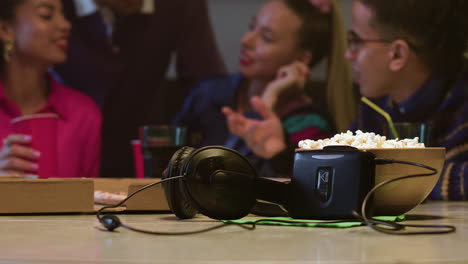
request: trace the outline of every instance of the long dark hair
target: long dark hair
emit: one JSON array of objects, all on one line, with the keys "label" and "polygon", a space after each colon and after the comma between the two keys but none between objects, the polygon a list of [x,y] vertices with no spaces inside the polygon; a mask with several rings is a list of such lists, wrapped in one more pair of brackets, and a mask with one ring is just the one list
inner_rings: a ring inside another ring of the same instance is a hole
[{"label": "long dark hair", "polygon": [[[15,12],[18,6],[22,4],[25,0],[0,0],[0,20],[6,22],[10,22],[14,21],[15,17]],[[0,70],[2,69],[5,62],[3,56],[4,52],[3,43],[0,43]]]},{"label": "long dark hair", "polygon": [[331,0],[331,10],[328,12],[323,12],[316,7],[307,0],[283,0],[286,4],[302,21],[302,27],[299,32],[299,47],[312,52],[312,60],[308,67],[313,67],[323,60],[324,58],[328,58],[328,66],[326,90],[315,87],[310,87],[306,90],[313,99],[326,102],[326,107],[331,116],[334,120],[335,126],[339,132],[346,131],[349,127],[350,123],[354,120],[357,107],[357,102],[356,91],[352,86],[352,79],[351,70],[349,64],[344,57],[346,49],[345,33],[341,9],[335,0]]},{"label": "long dark hair", "polygon": [[310,67],[312,67],[319,63],[323,58],[329,55],[331,44],[331,17],[330,13],[323,13],[317,8],[314,5],[310,4],[308,0],[283,0],[286,4],[302,21],[302,26],[299,32],[299,44],[300,48],[310,51],[313,55]]}]

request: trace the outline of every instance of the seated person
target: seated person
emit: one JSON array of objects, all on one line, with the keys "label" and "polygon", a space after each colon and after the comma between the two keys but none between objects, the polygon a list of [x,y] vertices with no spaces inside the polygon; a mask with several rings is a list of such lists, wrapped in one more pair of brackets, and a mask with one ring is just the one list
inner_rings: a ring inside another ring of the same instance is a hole
[{"label": "seated person", "polygon": [[[138,138],[138,128],[144,125],[167,124],[174,118],[190,88],[198,81],[212,75],[225,74],[225,68],[214,39],[206,0],[62,0],[64,11],[73,26],[69,42],[69,57],[66,62],[54,67],[54,72],[58,74],[63,83],[92,97],[101,106],[103,114],[102,160],[101,173],[102,177],[132,177],[134,170],[133,156],[130,141]],[[167,85],[172,83],[164,80],[173,56],[177,78],[176,85]]]},{"label": "seated person", "polygon": [[[254,18],[251,27],[244,35],[241,41],[240,73],[204,80],[193,89],[173,123],[188,127],[190,145],[197,147],[211,145],[223,145],[237,150],[248,158],[261,175],[267,177],[290,176],[292,172],[293,153],[298,141],[304,138],[322,138],[334,133],[336,127],[347,127],[353,119],[352,113],[354,109],[350,74],[343,57],[345,42],[332,37],[332,32],[341,29],[341,23],[332,20],[331,16],[336,16],[337,8],[332,8],[333,12],[324,13],[306,0],[273,0],[266,3]],[[330,66],[329,78],[327,93],[334,94],[327,107],[319,97],[311,98],[305,95],[304,89],[310,69],[328,55]],[[327,108],[337,117],[336,125],[330,121]],[[255,132],[259,126],[266,128],[263,134]],[[338,98],[337,94],[344,95]]]},{"label": "seated person", "polygon": [[100,138],[101,116],[99,108],[92,99],[77,91],[61,85],[48,75],[48,68],[55,64],[64,62],[67,57],[67,41],[71,26],[62,13],[62,5],[60,0],[1,0],[0,5],[0,39],[2,43],[0,50],[0,104],[0,138],[3,144],[0,153],[0,176],[20,176],[37,173],[38,167],[38,162],[42,157],[38,150],[31,148],[30,143],[35,140],[30,135],[16,134],[14,129],[10,123],[15,118],[29,114],[44,113],[51,113],[58,116],[57,133],[58,159],[57,163],[58,169],[57,177],[97,177],[99,172],[100,154]]},{"label": "seated person", "polygon": [[[455,200],[468,200],[468,103],[468,75],[465,54],[468,41],[468,21],[467,16],[468,2],[463,0],[443,1],[432,0],[418,1],[396,0],[392,1],[380,0],[355,0],[352,11],[352,30],[349,34],[349,47],[345,56],[352,63],[356,78],[362,95],[371,99],[390,114],[394,122],[406,122],[425,123],[431,126],[432,146],[446,147],[446,164],[439,180],[431,195],[432,199]],[[359,110],[358,117],[352,128],[383,134],[386,121],[382,116],[366,105],[362,104]]]}]

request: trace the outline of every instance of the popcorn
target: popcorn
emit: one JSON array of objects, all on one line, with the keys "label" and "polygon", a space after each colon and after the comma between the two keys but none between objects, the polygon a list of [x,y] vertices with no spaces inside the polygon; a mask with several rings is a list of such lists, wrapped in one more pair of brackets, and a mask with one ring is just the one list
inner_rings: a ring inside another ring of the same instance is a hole
[{"label": "popcorn", "polygon": [[335,145],[346,145],[354,147],[361,149],[384,148],[423,148],[425,147],[424,143],[419,143],[419,139],[417,136],[413,139],[401,139],[403,140],[395,139],[387,140],[385,136],[383,136],[373,133],[365,133],[357,129],[355,136],[349,129],[346,133],[337,134],[331,138],[316,140],[317,141],[308,139],[302,140],[298,143],[299,148],[304,149],[321,149],[326,146]]}]

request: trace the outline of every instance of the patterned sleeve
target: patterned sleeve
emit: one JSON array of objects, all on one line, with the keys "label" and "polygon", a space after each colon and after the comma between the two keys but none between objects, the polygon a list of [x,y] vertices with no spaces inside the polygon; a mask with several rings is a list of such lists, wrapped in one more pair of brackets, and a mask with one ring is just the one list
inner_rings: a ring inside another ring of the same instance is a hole
[{"label": "patterned sleeve", "polygon": [[468,200],[467,187],[468,189],[468,102],[465,102],[463,106],[456,111],[454,113],[450,118],[444,117],[447,122],[455,121],[448,133],[445,137],[440,140],[441,146],[446,148],[446,162],[438,182],[431,195],[431,198],[437,200]]},{"label": "patterned sleeve", "polygon": [[290,141],[291,141],[296,147],[300,140],[308,139],[315,140],[325,138],[330,135],[330,126],[328,121],[321,115],[317,113],[301,113],[291,115],[284,119],[282,123],[284,128],[288,135]]},{"label": "patterned sleeve", "polygon": [[294,113],[286,116],[282,118],[282,123],[286,138],[286,149],[269,160],[269,163],[274,173],[273,174],[278,177],[291,177],[293,169],[294,157],[295,150],[298,146],[299,141],[305,139],[310,139],[315,140],[328,137],[330,136],[330,125],[326,118],[320,114],[314,111],[297,111]]}]

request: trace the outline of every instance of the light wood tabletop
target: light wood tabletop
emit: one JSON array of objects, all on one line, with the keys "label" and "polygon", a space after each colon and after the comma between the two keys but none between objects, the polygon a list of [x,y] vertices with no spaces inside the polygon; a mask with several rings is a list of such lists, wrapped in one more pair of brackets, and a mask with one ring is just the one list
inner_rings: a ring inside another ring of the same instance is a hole
[{"label": "light wood tabletop", "polygon": [[[325,228],[270,226],[262,225],[251,231],[234,226],[230,226],[205,233],[185,236],[156,236],[137,233],[120,228],[113,232],[99,231],[100,225],[94,215],[0,215],[0,263],[468,263],[468,202],[428,202],[417,207],[407,214],[409,219],[419,219],[404,222],[415,224],[452,224],[458,229],[455,233],[439,235],[398,236],[379,233],[365,226],[348,228]],[[200,215],[193,219],[180,221],[171,214],[124,214],[118,216],[123,222],[138,228],[161,231],[190,231],[217,225],[219,222]],[[248,216],[248,218],[258,218],[258,216]]]}]

